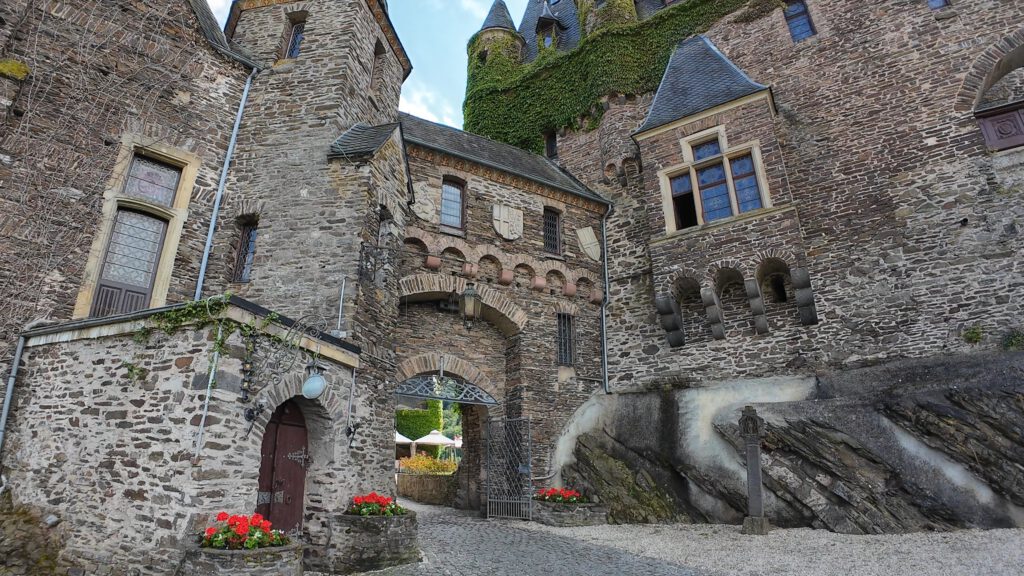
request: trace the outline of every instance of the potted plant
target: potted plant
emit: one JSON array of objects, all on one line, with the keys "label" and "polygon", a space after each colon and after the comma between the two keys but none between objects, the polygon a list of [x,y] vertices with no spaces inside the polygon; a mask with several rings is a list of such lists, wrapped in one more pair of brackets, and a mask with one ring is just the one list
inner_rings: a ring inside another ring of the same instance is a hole
[{"label": "potted plant", "polygon": [[539,504],[534,508],[533,519],[546,525],[563,527],[597,525],[606,523],[607,512],[604,508],[592,503],[578,491],[572,489],[551,487],[538,490],[534,496],[534,500]]},{"label": "potted plant", "polygon": [[271,522],[258,513],[250,516],[242,515],[230,515],[226,512],[220,512],[215,518],[215,523],[207,528],[198,538],[198,547],[186,550],[185,573],[195,576],[222,574],[230,570],[244,569],[246,574],[279,574],[291,576],[302,575],[302,548],[296,543],[291,543],[288,537],[280,530],[273,530]]},{"label": "potted plant", "polygon": [[394,498],[373,492],[352,497],[344,513],[333,517],[332,528],[335,532],[331,546],[341,548],[331,553],[333,558],[344,558],[343,565],[333,566],[334,571],[348,573],[372,571],[420,560],[416,537],[416,513],[401,506]]}]

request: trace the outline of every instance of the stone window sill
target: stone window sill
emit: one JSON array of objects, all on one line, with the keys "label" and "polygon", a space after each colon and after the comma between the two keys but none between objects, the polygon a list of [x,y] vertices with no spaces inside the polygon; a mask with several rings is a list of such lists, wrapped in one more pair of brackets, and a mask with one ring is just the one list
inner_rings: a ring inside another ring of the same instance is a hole
[{"label": "stone window sill", "polygon": [[722,228],[726,228],[735,224],[776,214],[789,211],[795,211],[795,207],[791,206],[784,206],[780,207],[774,206],[748,212],[726,219],[719,220],[698,226],[675,231],[664,235],[652,238],[651,243],[654,244],[670,241],[680,238],[686,238],[696,236]]},{"label": "stone window sill", "polygon": [[554,254],[545,252],[542,257],[546,260],[554,260],[565,261],[566,259],[565,254]]},{"label": "stone window sill", "polygon": [[456,228],[444,225],[439,225],[439,232],[443,234],[464,238],[466,237],[466,231],[463,229]]}]

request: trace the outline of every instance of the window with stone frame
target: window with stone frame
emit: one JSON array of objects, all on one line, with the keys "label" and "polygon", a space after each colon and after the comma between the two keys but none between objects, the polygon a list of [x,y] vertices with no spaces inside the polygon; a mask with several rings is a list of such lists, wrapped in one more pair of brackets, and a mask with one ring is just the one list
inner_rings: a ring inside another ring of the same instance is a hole
[{"label": "window with stone frame", "polygon": [[449,178],[445,178],[442,184],[440,224],[443,226],[460,230],[464,228],[464,184],[458,181]]},{"label": "window with stone frame", "polygon": [[692,163],[683,170],[669,177],[672,214],[667,216],[676,231],[728,218],[765,207],[766,203],[760,179],[756,149],[749,146],[731,150],[724,149],[721,132],[713,136],[686,144],[691,152]]},{"label": "window with stone frame", "polygon": [[[134,200],[131,206],[119,206],[115,214],[113,228],[104,253],[99,278],[90,310],[90,317],[101,317],[138,311],[149,307],[168,226],[167,220],[159,214],[161,209],[173,206],[181,176],[180,168],[135,153],[132,159],[121,196]],[[146,206],[153,206],[152,213],[147,211]]]},{"label": "window with stone frame", "polygon": [[557,330],[556,344],[557,358],[557,364],[560,366],[575,366],[575,325],[574,318],[571,314],[563,313],[556,314]]},{"label": "window with stone frame", "polygon": [[258,229],[258,220],[254,217],[239,219],[239,234],[233,273],[233,281],[239,283],[250,283],[256,250],[256,244]]},{"label": "window with stone frame", "polygon": [[305,29],[306,21],[304,16],[300,15],[289,15],[290,27],[288,34],[288,41],[284,56],[285,59],[291,59],[298,58],[301,52],[303,42],[305,38]]},{"label": "window with stone frame", "polygon": [[801,0],[797,1],[788,1],[784,9],[784,14],[793,42],[800,42],[817,34],[806,3]]},{"label": "window with stone frame", "polygon": [[561,214],[553,208],[545,207],[543,211],[543,243],[545,252],[554,255],[562,255],[561,223]]}]

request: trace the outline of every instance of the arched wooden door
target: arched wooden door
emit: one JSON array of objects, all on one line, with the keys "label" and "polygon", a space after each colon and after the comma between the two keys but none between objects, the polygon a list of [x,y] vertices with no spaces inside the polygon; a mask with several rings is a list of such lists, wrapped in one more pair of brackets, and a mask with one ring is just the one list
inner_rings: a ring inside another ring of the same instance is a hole
[{"label": "arched wooden door", "polygon": [[306,469],[311,460],[308,454],[306,425],[303,414],[296,403],[290,400],[282,404],[273,414],[266,428],[262,442],[257,505],[257,511],[270,520],[274,527],[295,536],[301,532],[304,507],[304,490]]}]

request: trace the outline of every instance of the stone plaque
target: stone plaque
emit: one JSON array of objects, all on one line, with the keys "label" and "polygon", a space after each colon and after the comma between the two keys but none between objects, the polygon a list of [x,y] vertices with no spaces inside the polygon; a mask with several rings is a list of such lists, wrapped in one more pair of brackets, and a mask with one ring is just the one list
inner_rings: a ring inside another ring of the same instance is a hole
[{"label": "stone plaque", "polygon": [[493,224],[495,229],[502,238],[509,240],[514,240],[520,238],[523,232],[523,211],[507,206],[496,204],[493,207]]},{"label": "stone plaque", "polygon": [[422,185],[414,187],[415,197],[415,202],[412,207],[414,214],[422,220],[433,223],[439,222],[439,215],[437,206],[435,202],[430,196],[430,192],[429,187]]},{"label": "stone plaque", "polygon": [[594,261],[600,261],[601,251],[601,247],[592,226],[576,230],[578,237],[581,250]]}]

